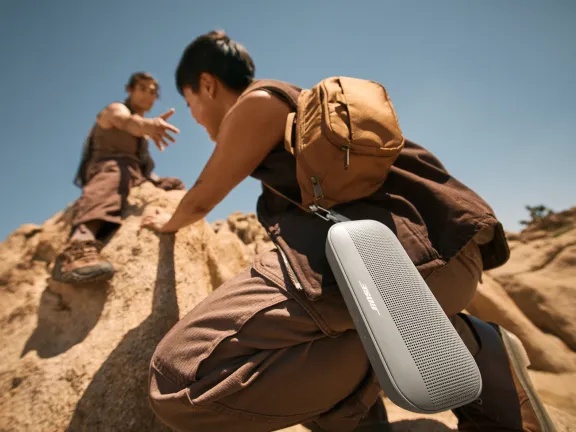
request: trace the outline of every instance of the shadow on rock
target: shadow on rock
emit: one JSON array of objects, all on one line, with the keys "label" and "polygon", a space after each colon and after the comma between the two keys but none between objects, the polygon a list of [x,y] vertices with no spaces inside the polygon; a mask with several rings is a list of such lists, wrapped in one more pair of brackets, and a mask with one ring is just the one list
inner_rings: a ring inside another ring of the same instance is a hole
[{"label": "shadow on rock", "polygon": [[173,235],[161,235],[159,257],[151,311],[150,315],[137,327],[129,331],[96,373],[93,379],[77,404],[72,418],[67,429],[68,432],[87,431],[93,432],[102,431],[170,431],[155,416],[148,406],[148,375],[149,363],[156,346],[165,334],[179,320],[179,312],[177,300],[174,261],[174,243],[175,239]]},{"label": "shadow on rock", "polygon": [[[433,419],[414,419],[408,420],[394,421],[386,425],[370,426],[365,426],[360,430],[367,432],[425,432],[455,432],[455,431],[441,422]],[[323,429],[316,429],[306,424],[305,429],[311,432],[321,432]]]},{"label": "shadow on rock", "polygon": [[453,432],[454,430],[442,423],[438,421],[431,419],[415,419],[413,420],[404,420],[391,423],[387,432]]},{"label": "shadow on rock", "polygon": [[38,311],[38,319],[37,326],[27,341],[23,349],[21,357],[30,351],[37,351],[39,357],[48,358],[56,356],[66,351],[75,345],[83,341],[97,323],[102,312],[107,295],[108,284],[100,282],[76,287],[51,281],[41,296]]}]

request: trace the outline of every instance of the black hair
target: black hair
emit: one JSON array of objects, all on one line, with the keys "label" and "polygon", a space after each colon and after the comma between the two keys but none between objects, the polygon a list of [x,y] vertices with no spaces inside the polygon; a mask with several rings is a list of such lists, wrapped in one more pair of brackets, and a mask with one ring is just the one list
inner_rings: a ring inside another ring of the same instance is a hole
[{"label": "black hair", "polygon": [[134,72],[130,77],[126,85],[126,90],[130,90],[134,89],[137,83],[142,80],[152,80],[156,88],[157,95],[159,96],[160,91],[160,87],[158,82],[150,73],[146,72]]},{"label": "black hair", "polygon": [[200,85],[200,74],[205,73],[210,73],[220,80],[225,86],[233,90],[242,91],[246,89],[254,79],[255,67],[251,56],[242,45],[230,39],[224,31],[215,30],[198,37],[186,47],[178,65],[175,76],[177,89],[181,95],[185,86],[190,86],[193,91],[198,92]]}]

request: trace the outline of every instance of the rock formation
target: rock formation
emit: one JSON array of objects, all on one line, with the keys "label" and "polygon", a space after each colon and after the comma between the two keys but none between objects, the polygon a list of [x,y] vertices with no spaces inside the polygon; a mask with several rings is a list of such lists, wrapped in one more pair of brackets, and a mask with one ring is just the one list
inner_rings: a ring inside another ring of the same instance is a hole
[{"label": "rock formation", "polygon": [[[250,264],[253,255],[272,246],[253,214],[234,213],[227,220],[209,224],[204,220],[173,235],[157,235],[139,227],[141,215],[153,206],[173,210],[184,192],[178,191],[165,192],[147,183],[131,191],[126,221],[106,245],[102,253],[117,265],[118,272],[109,283],[88,285],[78,289],[49,280],[51,262],[64,243],[70,228],[71,208],[62,211],[41,225],[22,225],[0,245],[0,406],[0,431],[168,431],[149,410],[146,396],[148,362],[157,343],[174,323],[223,282]],[[483,318],[501,323],[516,333],[525,343],[533,365],[532,377],[561,431],[569,431],[576,422],[576,282],[576,210],[558,215],[552,226],[529,226],[523,233],[511,235],[512,259],[503,267],[488,273],[469,311]],[[455,418],[450,412],[426,417],[404,411],[387,402],[392,431],[449,431],[455,428]],[[304,427],[296,426],[284,431],[305,431]]]}]

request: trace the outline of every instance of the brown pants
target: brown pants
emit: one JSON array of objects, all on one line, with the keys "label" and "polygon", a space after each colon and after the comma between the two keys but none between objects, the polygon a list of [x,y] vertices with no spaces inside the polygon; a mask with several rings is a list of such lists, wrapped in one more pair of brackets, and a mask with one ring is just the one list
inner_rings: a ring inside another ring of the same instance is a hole
[{"label": "brown pants", "polygon": [[[351,431],[375,401],[381,391],[343,301],[338,293],[311,303],[290,284],[281,266],[277,251],[258,255],[251,267],[217,289],[175,325],[159,344],[151,361],[149,394],[152,409],[163,421],[177,431],[259,432],[272,431],[300,423],[316,422],[322,429],[329,431]],[[445,267],[424,277],[447,314],[451,316],[464,309],[472,299],[481,275],[481,259],[477,244],[472,242]],[[472,335],[462,334],[464,340]]]},{"label": "brown pants", "polygon": [[131,187],[141,183],[145,180],[136,161],[126,158],[124,159],[113,159],[91,162],[88,167],[87,174],[88,181],[83,187],[82,194],[75,204],[75,214],[72,224],[73,228],[84,223],[96,220],[102,221],[117,225],[122,224],[122,213],[125,208],[127,196]]}]

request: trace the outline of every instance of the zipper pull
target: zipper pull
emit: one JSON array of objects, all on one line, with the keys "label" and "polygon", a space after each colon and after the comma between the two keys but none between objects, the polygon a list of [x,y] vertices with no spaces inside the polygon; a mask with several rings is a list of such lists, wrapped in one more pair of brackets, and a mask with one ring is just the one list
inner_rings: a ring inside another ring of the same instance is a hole
[{"label": "zipper pull", "polygon": [[315,201],[317,201],[324,198],[324,196],[319,180],[315,177],[311,177],[311,179],[313,190]]},{"label": "zipper pull", "polygon": [[345,162],[344,166],[345,170],[348,169],[348,168],[350,164],[350,146],[346,145],[348,146],[343,146],[341,149],[346,152],[345,157]]}]

